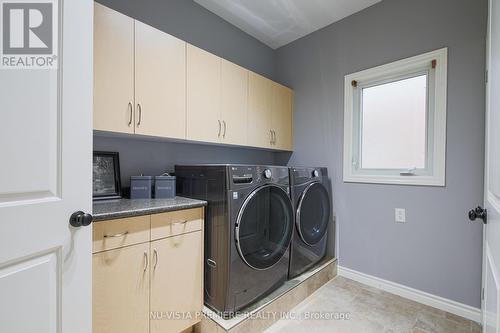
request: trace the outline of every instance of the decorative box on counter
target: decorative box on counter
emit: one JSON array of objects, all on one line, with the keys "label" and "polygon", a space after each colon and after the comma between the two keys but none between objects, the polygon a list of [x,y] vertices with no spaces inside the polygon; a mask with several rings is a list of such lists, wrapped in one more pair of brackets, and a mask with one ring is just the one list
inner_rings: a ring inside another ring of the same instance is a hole
[{"label": "decorative box on counter", "polygon": [[130,195],[130,199],[152,199],[152,186],[153,176],[131,176]]},{"label": "decorative box on counter", "polygon": [[168,198],[174,198],[176,195],[176,177],[168,174],[163,175],[155,177],[155,198],[163,199]]}]

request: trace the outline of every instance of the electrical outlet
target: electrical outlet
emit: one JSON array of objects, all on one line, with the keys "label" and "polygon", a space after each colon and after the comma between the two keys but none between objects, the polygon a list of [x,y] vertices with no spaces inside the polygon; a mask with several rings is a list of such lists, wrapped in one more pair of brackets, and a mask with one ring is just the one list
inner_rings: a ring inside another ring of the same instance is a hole
[{"label": "electrical outlet", "polygon": [[395,222],[400,223],[406,223],[406,210],[402,208],[395,208]]}]

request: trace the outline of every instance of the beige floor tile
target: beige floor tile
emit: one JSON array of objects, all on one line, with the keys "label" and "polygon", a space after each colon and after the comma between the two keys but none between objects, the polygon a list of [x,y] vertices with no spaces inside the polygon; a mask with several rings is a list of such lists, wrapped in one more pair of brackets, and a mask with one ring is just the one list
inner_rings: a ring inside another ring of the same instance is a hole
[{"label": "beige floor tile", "polygon": [[444,317],[446,316],[446,312],[442,310],[429,306],[423,304],[419,304],[420,312],[428,313],[432,315],[440,317]]},{"label": "beige floor tile", "polygon": [[456,322],[465,326],[467,326],[471,325],[471,321],[465,318],[449,313],[445,313],[445,318],[446,318],[452,321]]},{"label": "beige floor tile", "polygon": [[446,317],[436,316],[427,313],[421,312],[418,316],[415,328],[419,328],[429,332],[430,333],[470,333],[471,329],[470,323],[464,325],[448,319]]},{"label": "beige floor tile", "polygon": [[412,331],[412,333],[429,333],[429,332],[419,328],[414,328]]},{"label": "beige floor tile", "polygon": [[[294,319],[280,320],[268,329],[265,333],[293,333],[297,332],[316,333],[407,333],[479,333],[478,327],[473,327],[473,323],[466,319],[445,312],[362,284],[342,277],[337,277],[320,288],[303,302],[296,306],[292,311],[295,315]],[[320,313],[349,314],[349,320],[321,319],[311,319],[311,313]],[[304,315],[309,315],[309,319],[304,319]]]},{"label": "beige floor tile", "polygon": [[482,326],[479,324],[475,322],[471,322],[471,333],[481,333],[482,331]]}]

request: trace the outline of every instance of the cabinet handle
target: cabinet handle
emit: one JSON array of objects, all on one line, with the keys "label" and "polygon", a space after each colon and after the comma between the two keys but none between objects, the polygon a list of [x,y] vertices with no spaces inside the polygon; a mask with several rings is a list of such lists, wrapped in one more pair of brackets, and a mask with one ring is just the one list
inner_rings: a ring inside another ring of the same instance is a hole
[{"label": "cabinet handle", "polygon": [[223,120],[223,128],[224,126],[223,135],[223,139],[224,137],[225,139],[227,126],[225,120]]},{"label": "cabinet handle", "polygon": [[138,128],[141,124],[142,118],[142,108],[139,102],[137,105],[137,106],[139,114],[139,118],[137,124]]},{"label": "cabinet handle", "polygon": [[271,129],[270,131],[270,143],[272,146],[273,142],[273,133]]},{"label": "cabinet handle", "polygon": [[148,255],[146,251],[144,253],[144,271],[145,273],[148,267]]},{"label": "cabinet handle", "polygon": [[207,259],[207,263],[210,267],[215,268],[216,268],[217,264],[214,260],[210,259]]},{"label": "cabinet handle", "polygon": [[128,104],[128,108],[130,112],[130,115],[128,124],[129,128],[132,124],[133,120],[133,107],[132,102],[129,102]]},{"label": "cabinet handle", "polygon": [[276,136],[276,132],[277,131],[273,130],[273,134],[274,140],[273,138],[273,143],[275,146],[277,141]]},{"label": "cabinet handle", "polygon": [[182,221],[173,223],[173,225],[179,225],[180,224],[185,225],[188,221],[189,220],[184,220]]},{"label": "cabinet handle", "polygon": [[222,121],[218,120],[218,136],[220,139],[221,131],[221,122]]},{"label": "cabinet handle", "polygon": [[154,259],[154,264],[153,268],[156,269],[158,264],[158,258],[159,260],[158,253],[157,249],[154,249],[153,253]]},{"label": "cabinet handle", "polygon": [[126,236],[126,235],[130,232],[126,231],[125,232],[117,234],[112,235],[108,235],[106,234],[102,237],[107,238],[114,238]]}]

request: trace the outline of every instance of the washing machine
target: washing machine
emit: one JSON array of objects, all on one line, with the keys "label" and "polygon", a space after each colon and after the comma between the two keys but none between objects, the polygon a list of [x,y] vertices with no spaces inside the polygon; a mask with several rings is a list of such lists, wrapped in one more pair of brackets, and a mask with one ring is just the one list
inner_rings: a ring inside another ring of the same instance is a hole
[{"label": "washing machine", "polygon": [[177,195],[204,200],[208,202],[205,212],[205,229],[204,301],[206,305],[220,314],[227,317],[261,299],[284,283],[288,278],[289,248],[293,232],[294,214],[290,194],[289,170],[285,167],[240,165],[197,165],[193,166],[176,166],[175,171],[177,178]]},{"label": "washing machine", "polygon": [[320,261],[326,254],[328,235],[328,225],[330,222],[331,202],[330,188],[327,169],[323,168],[302,167],[300,168],[290,168],[290,173],[291,195],[294,208],[294,217],[295,223],[290,250],[289,278],[293,278],[306,271]]}]

